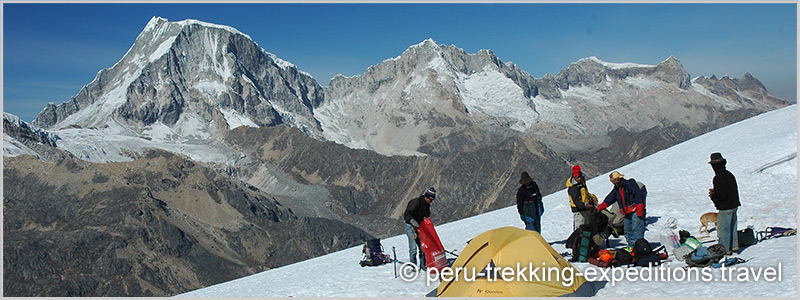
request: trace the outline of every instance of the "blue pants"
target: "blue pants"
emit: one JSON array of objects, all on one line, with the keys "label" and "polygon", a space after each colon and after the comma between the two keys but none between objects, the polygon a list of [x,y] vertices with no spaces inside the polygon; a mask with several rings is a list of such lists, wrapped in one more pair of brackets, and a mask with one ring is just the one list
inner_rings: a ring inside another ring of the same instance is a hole
[{"label": "blue pants", "polygon": [[625,216],[623,224],[624,228],[624,233],[626,241],[629,246],[633,246],[636,240],[640,239],[644,237],[644,231],[646,226],[645,221],[641,219],[634,213]]},{"label": "blue pants", "polygon": [[419,262],[420,262],[419,266],[421,267],[426,266],[426,262],[425,255],[422,250],[420,240],[418,234],[415,240],[414,235],[417,232],[411,225],[406,223],[405,226],[405,232],[408,238],[409,246],[409,261],[413,264],[417,265],[417,249],[419,249],[420,258]]},{"label": "blue pants", "polygon": [[738,235],[737,231],[738,227],[737,208],[727,210],[720,210],[718,217],[718,227],[717,229],[718,243],[723,245],[727,251],[739,251],[738,242]]},{"label": "blue pants", "polygon": [[528,216],[524,216],[525,229],[528,230],[537,231],[535,232],[541,233],[541,222],[540,218],[535,218]]}]

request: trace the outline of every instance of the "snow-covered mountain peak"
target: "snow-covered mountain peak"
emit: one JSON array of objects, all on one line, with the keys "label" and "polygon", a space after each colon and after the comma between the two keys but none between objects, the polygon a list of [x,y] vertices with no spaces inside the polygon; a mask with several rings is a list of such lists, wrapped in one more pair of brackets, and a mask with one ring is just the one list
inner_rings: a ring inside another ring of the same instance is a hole
[{"label": "snow-covered mountain peak", "polygon": [[589,56],[591,57],[584,58],[578,61],[578,63],[584,62],[588,61],[595,62],[607,68],[612,69],[640,68],[652,68],[657,66],[635,63],[630,62],[620,63],[605,62],[594,56]]},{"label": "snow-covered mountain peak", "polygon": [[411,46],[408,48],[438,48],[439,44],[432,38],[428,38],[417,44]]}]

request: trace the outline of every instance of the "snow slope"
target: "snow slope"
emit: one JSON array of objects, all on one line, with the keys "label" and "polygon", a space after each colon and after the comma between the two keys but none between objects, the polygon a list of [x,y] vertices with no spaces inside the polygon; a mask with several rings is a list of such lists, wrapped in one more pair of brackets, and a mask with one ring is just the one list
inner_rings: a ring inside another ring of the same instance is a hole
[{"label": "snow slope", "polygon": [[[728,161],[728,169],[737,177],[742,205],[738,212],[740,230],[750,224],[758,231],[770,226],[797,227],[797,106],[793,105],[740,122],[695,138],[623,167],[619,171],[646,184],[648,189],[648,224],[645,238],[655,243],[659,240],[659,232],[669,217],[676,217],[680,229],[688,230],[697,236],[700,215],[716,210],[706,194],[714,174],[708,163],[710,152],[721,152]],[[331,297],[360,297],[423,296],[437,286],[437,281],[428,285],[424,276],[410,282],[395,278],[392,264],[375,267],[360,267],[361,250],[360,246],[179,295],[197,297]],[[743,250],[739,257],[753,259],[727,275],[725,282],[719,269],[712,270],[709,282],[696,277],[681,281],[672,279],[630,281],[625,279],[607,284],[596,293],[605,297],[735,296],[758,297],[797,297],[797,236],[767,240]],[[446,249],[459,252],[470,239],[488,230],[506,226],[523,227],[514,206],[446,224],[437,225],[437,230]],[[565,190],[544,197],[546,211],[543,217],[542,234],[558,253],[567,254],[564,241],[571,232],[572,218]],[[395,247],[400,260],[408,260],[406,236],[402,235],[381,240],[388,253]],[[601,199],[612,189],[606,173],[588,181],[589,190]],[[685,263],[674,261],[666,265],[666,271],[678,275]],[[778,272],[780,281],[768,282],[764,276],[768,268]],[[611,247],[624,245],[624,239],[611,239]],[[436,201],[447,201],[447,191],[441,191]],[[578,269],[585,270],[591,266],[586,263],[574,263]],[[508,195],[508,203],[514,203],[513,195]]]}]

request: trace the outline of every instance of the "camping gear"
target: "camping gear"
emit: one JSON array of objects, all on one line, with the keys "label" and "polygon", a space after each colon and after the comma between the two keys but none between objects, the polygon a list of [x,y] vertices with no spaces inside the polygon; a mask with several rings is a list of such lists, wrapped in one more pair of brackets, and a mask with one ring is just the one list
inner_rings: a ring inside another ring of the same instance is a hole
[{"label": "camping gear", "polygon": [[725,260],[715,263],[714,262],[711,266],[715,268],[720,268],[723,266],[727,267],[738,264],[747,262],[748,261],[753,258],[745,259],[747,260],[738,257],[732,257],[734,258],[729,258]]},{"label": "camping gear", "polygon": [[741,230],[737,231],[738,239],[738,244],[739,248],[742,248],[750,246],[756,244],[757,242],[754,231],[752,228],[748,228]]},{"label": "camping gear", "polygon": [[671,216],[667,221],[667,222],[661,230],[660,240],[661,244],[665,246],[667,253],[672,253],[675,248],[681,247],[680,237],[677,231],[676,233],[677,225],[677,220]]},{"label": "camping gear", "polygon": [[570,236],[566,241],[566,247],[572,250],[572,257],[570,261],[574,262],[578,261],[583,262],[587,262],[589,254],[599,247],[592,238],[593,232],[591,226],[585,224],[578,227]]},{"label": "camping gear", "polygon": [[[472,239],[462,251],[453,264],[454,276],[448,280],[442,280],[437,288],[437,296],[453,296],[457,297],[484,296],[550,297],[559,296],[592,296],[596,292],[591,284],[568,262],[545,241],[538,232],[512,227],[504,227],[485,232]],[[549,270],[553,268],[557,269],[559,274],[570,274],[571,280],[565,280],[551,272],[553,276],[541,276],[537,279],[526,275],[524,279],[507,281],[501,279],[499,268],[503,270],[510,268],[516,270],[518,265],[522,267]],[[495,272],[486,272],[487,266],[491,266]]]},{"label": "camping gear", "polygon": [[362,267],[369,266],[376,266],[391,262],[392,262],[392,258],[390,256],[383,254],[383,248],[380,242],[380,239],[373,239],[366,242],[362,248],[362,253],[363,255],[360,264]]},{"label": "camping gear", "polygon": [[682,246],[685,242],[687,238],[692,237],[694,237],[688,231],[684,230],[679,230],[679,236],[680,240],[679,241]]},{"label": "camping gear", "polygon": [[660,265],[662,259],[664,259],[667,257],[662,257],[660,251],[665,249],[665,246],[661,246],[654,250],[650,244],[646,239],[642,238],[637,240],[634,244],[633,259],[633,264],[637,266],[647,267],[654,265]]},{"label": "camping gear", "polygon": [[588,223],[579,226],[568,238],[566,242],[566,247],[572,250],[572,257],[570,261],[577,261],[586,262],[588,258],[588,254],[592,252],[599,247],[605,242],[610,234],[610,229],[608,226],[608,217],[602,213],[597,211],[587,214],[586,221]]},{"label": "camping gear", "polygon": [[682,244],[690,247],[693,251],[702,246],[702,243],[693,237],[690,237],[686,239],[686,241]]},{"label": "camping gear", "polygon": [[630,265],[634,263],[634,258],[631,254],[630,252],[623,248],[616,250],[616,258],[622,266],[623,265]]},{"label": "camping gear", "polygon": [[710,266],[715,263],[719,262],[719,260],[725,256],[726,250],[724,246],[720,244],[716,244],[709,247],[702,246],[683,257],[687,267],[705,267]]},{"label": "camping gear", "polygon": [[634,256],[637,257],[641,257],[646,256],[652,253],[654,251],[653,250],[650,244],[646,239],[642,238],[641,239],[637,239],[634,244],[633,251]]},{"label": "camping gear", "polygon": [[426,267],[440,270],[448,266],[446,256],[446,252],[432,223],[429,218],[425,218],[420,224],[418,232],[423,253],[425,254],[426,263]]},{"label": "camping gear", "polygon": [[683,261],[685,256],[693,251],[693,249],[686,245],[681,245],[683,246],[673,249],[672,253],[674,257],[680,261]]},{"label": "camping gear", "polygon": [[769,239],[776,237],[785,236],[796,235],[797,231],[795,228],[773,227],[768,227],[763,231],[758,232],[758,241]]}]

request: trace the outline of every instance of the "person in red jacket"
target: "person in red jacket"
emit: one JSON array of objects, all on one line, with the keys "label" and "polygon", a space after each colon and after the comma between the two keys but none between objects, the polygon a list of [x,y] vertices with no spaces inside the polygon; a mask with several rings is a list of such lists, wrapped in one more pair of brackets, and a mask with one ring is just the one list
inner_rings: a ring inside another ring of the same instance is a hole
[{"label": "person in red jacket", "polygon": [[626,241],[629,246],[633,246],[636,240],[643,238],[646,224],[645,221],[645,207],[644,194],[635,180],[631,179],[625,179],[623,174],[615,171],[609,175],[610,180],[614,185],[614,187],[599,206],[596,208],[600,211],[615,203],[619,203],[620,210],[624,217],[623,225]]}]

